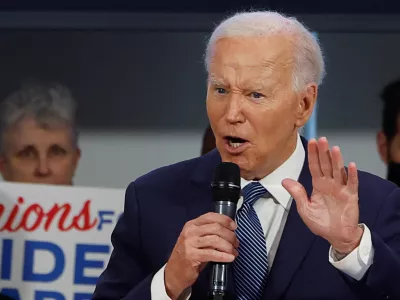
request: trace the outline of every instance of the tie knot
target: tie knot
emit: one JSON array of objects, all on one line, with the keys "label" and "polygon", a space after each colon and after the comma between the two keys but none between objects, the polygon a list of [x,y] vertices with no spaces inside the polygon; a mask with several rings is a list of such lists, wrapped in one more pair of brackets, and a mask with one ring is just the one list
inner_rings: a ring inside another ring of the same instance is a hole
[{"label": "tie knot", "polygon": [[244,205],[247,205],[251,206],[263,195],[268,191],[258,182],[251,182],[242,189],[243,196],[244,200],[243,201]]}]

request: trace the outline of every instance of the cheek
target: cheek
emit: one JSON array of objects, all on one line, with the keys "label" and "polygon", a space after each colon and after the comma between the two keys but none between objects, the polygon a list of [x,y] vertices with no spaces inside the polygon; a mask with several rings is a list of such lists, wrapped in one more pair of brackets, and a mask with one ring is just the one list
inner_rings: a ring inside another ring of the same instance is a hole
[{"label": "cheek", "polygon": [[20,174],[24,174],[31,173],[35,169],[37,164],[35,160],[29,160],[23,161],[16,159],[12,159],[14,160],[10,160],[9,167],[11,172]]},{"label": "cheek", "polygon": [[58,174],[71,173],[71,171],[74,167],[75,166],[74,159],[72,156],[70,157],[65,157],[61,159],[53,160],[51,168],[52,166],[53,171],[57,173]]},{"label": "cheek", "polygon": [[206,107],[207,111],[207,115],[208,115],[210,122],[214,122],[217,117],[217,112],[214,104],[213,104],[209,102],[213,100],[208,100],[207,103]]},{"label": "cheek", "polygon": [[276,141],[276,139],[282,136],[283,132],[288,131],[288,129],[293,127],[293,125],[288,118],[285,117],[286,114],[280,114],[275,111],[267,111],[261,114],[254,114],[248,117],[248,121],[256,138],[256,142],[259,146],[266,145],[273,145]]},{"label": "cheek", "polygon": [[226,106],[229,102],[227,98],[221,99],[219,97],[215,97],[215,95],[209,95],[207,98],[206,102],[206,106],[207,114],[211,117],[215,117],[215,118],[223,116],[225,112],[226,108]]},{"label": "cheek", "polygon": [[251,125],[252,131],[252,136],[255,137],[252,141],[251,153],[249,153],[249,160],[255,161],[262,160],[284,144],[291,135],[293,135],[294,125],[293,121],[281,115],[272,113],[273,114],[265,114],[262,118],[254,119]]},{"label": "cheek", "polygon": [[20,182],[34,182],[35,177],[35,173],[36,167],[34,163],[28,162],[15,162],[11,163],[11,161],[8,165],[7,172],[9,178],[8,179],[12,181]]}]

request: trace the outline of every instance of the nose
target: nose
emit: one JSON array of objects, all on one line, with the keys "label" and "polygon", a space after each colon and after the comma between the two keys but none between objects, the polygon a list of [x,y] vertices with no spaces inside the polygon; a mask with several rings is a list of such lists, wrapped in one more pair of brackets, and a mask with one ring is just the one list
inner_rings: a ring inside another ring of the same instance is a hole
[{"label": "nose", "polygon": [[38,158],[38,159],[36,171],[36,175],[42,177],[49,176],[51,172],[51,170],[49,166],[49,163],[48,158],[44,157],[43,157]]},{"label": "nose", "polygon": [[244,123],[245,121],[245,117],[243,114],[242,108],[243,100],[241,94],[237,93],[231,93],[230,99],[229,99],[227,107],[225,116],[227,121],[231,124]]}]

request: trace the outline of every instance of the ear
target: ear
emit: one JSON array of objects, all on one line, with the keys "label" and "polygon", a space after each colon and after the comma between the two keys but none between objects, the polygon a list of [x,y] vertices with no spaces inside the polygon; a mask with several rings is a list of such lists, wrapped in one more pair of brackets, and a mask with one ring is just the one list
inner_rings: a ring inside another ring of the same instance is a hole
[{"label": "ear", "polygon": [[76,164],[77,166],[79,162],[81,157],[81,150],[78,146],[76,149]]},{"label": "ear", "polygon": [[386,164],[388,163],[388,147],[389,147],[387,138],[385,134],[381,131],[380,130],[377,134],[376,138],[377,148],[379,154],[382,161]]},{"label": "ear", "polygon": [[311,116],[315,106],[317,98],[318,90],[318,85],[315,83],[310,83],[303,92],[300,93],[300,98],[298,102],[296,126],[299,128],[304,126],[307,122]]},{"label": "ear", "polygon": [[73,163],[74,164],[73,175],[75,175],[76,170],[81,157],[81,149],[77,147],[75,151],[76,151]]},{"label": "ear", "polygon": [[77,161],[78,163],[81,157],[81,150],[78,146],[76,150],[77,152]]}]

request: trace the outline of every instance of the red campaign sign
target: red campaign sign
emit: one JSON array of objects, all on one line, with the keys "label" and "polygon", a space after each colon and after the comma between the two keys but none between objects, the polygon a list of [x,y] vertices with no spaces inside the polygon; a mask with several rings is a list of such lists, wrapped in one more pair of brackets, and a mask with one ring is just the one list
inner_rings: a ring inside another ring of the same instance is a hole
[{"label": "red campaign sign", "polygon": [[[0,232],[16,232],[20,230],[30,232],[37,230],[42,225],[44,230],[47,231],[55,224],[59,230],[64,232],[74,229],[80,231],[88,231],[94,228],[98,222],[98,217],[92,217],[90,208],[91,200],[86,200],[82,208],[79,213],[72,217],[72,221],[66,222],[71,215],[72,206],[68,203],[65,203],[61,205],[56,203],[51,208],[47,210],[37,203],[30,204],[28,207],[22,210],[20,206],[24,204],[25,202],[23,197],[18,197],[17,203],[13,207],[9,215],[5,217],[5,206],[0,203],[0,220],[6,219],[4,225],[0,227]],[[20,222],[16,222],[19,216],[23,216],[22,217]],[[35,218],[33,222],[27,222],[31,218]],[[58,219],[57,216],[61,216]]]}]

